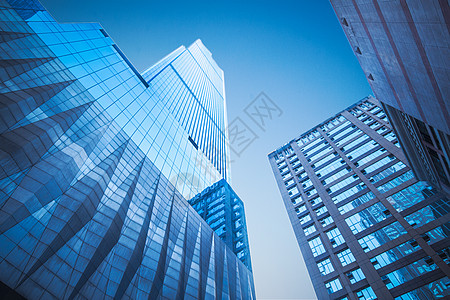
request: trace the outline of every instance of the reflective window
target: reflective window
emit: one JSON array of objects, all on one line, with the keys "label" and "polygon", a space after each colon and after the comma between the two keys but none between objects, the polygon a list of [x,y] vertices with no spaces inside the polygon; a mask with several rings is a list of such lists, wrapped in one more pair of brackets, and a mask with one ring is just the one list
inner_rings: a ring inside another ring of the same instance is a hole
[{"label": "reflective window", "polygon": [[362,280],[366,278],[364,274],[360,268],[353,270],[347,273],[346,274],[351,284],[353,284]]},{"label": "reflective window", "polygon": [[300,222],[302,225],[310,221],[311,219],[311,218],[310,214],[308,214],[304,216],[300,218],[299,217]]},{"label": "reflective window", "polygon": [[359,291],[356,293],[359,300],[368,300],[377,299],[376,295],[371,287],[368,287],[364,289]]},{"label": "reflective window", "polygon": [[355,146],[361,143],[370,137],[366,136],[365,134],[360,137],[347,145],[346,145],[343,147],[342,148],[344,152],[345,152],[349,150]]},{"label": "reflective window", "polygon": [[325,227],[328,226],[328,225],[333,223],[334,222],[331,216],[329,216],[325,218],[320,220],[320,222],[324,228]]},{"label": "reflective window", "polygon": [[444,277],[437,280],[400,296],[395,298],[395,300],[426,300],[443,299],[450,296],[450,281],[448,277]]},{"label": "reflective window", "polygon": [[339,279],[337,278],[333,280],[325,283],[325,286],[329,294],[331,294],[338,291],[342,289],[342,286]]},{"label": "reflective window", "polygon": [[333,247],[333,248],[345,243],[345,241],[338,228],[335,228],[327,232],[326,233]]},{"label": "reflective window", "polygon": [[326,259],[318,263],[317,264],[318,267],[320,272],[322,275],[326,275],[334,271],[333,265],[332,264],[329,258]]},{"label": "reflective window", "polygon": [[386,208],[382,204],[378,202],[367,208],[357,213],[356,213],[345,219],[346,222],[354,234],[356,234],[387,218],[386,212]]},{"label": "reflective window", "polygon": [[319,216],[329,211],[327,210],[326,206],[323,206],[317,209],[315,209],[315,213],[316,211],[317,216]]},{"label": "reflective window", "polygon": [[312,233],[316,232],[316,229],[314,224],[310,226],[309,226],[305,228],[304,227],[304,232],[306,236],[307,236]]},{"label": "reflective window", "polygon": [[336,204],[349,198],[360,191],[364,189],[365,189],[366,185],[362,182],[361,182],[356,185],[352,187],[347,189],[341,193],[332,197],[333,202]]},{"label": "reflective window", "polygon": [[[386,149],[382,148],[368,155],[363,157],[357,161],[355,163],[356,166],[362,166],[367,163],[382,155],[386,152]],[[395,159],[395,157],[392,157],[392,159]]]},{"label": "reflective window", "polygon": [[406,167],[406,166],[403,162],[399,162],[385,169],[380,172],[378,172],[372,176],[370,177],[370,181],[374,183],[375,183],[383,179],[392,175],[397,172]]},{"label": "reflective window", "polygon": [[391,249],[380,254],[370,259],[371,263],[374,265],[375,269],[379,269],[396,261],[401,258],[406,256],[420,249],[420,247],[416,240],[411,240]]},{"label": "reflective window", "polygon": [[346,204],[338,208],[339,212],[342,214],[344,214],[352,210],[360,205],[369,201],[374,198],[375,198],[375,195],[371,192],[369,192],[365,194]]},{"label": "reflective window", "polygon": [[314,257],[316,257],[320,255],[321,254],[325,253],[325,249],[320,238],[321,237],[317,237],[309,241],[308,242],[308,243],[312,251]]},{"label": "reflective window", "polygon": [[336,180],[341,178],[351,172],[351,171],[352,170],[344,169],[327,178],[322,181],[322,184],[325,185],[326,185]]},{"label": "reflective window", "polygon": [[425,257],[406,266],[390,273],[382,277],[383,282],[385,283],[388,289],[391,289],[409,281],[415,278],[433,270],[437,269],[437,267],[433,260],[429,257]]},{"label": "reflective window", "polygon": [[443,198],[437,200],[431,204],[405,217],[409,224],[414,227],[420,227],[445,215],[450,212],[450,202],[447,198]]},{"label": "reflective window", "polygon": [[337,257],[338,257],[343,267],[355,261],[355,258],[350,250],[351,249],[347,249],[338,253],[337,252]]},{"label": "reflective window", "polygon": [[412,171],[411,170],[401,175],[382,185],[377,187],[377,188],[381,193],[385,193],[391,189],[398,186],[403,183],[409,180],[414,178],[414,175]]},{"label": "reflective window", "polygon": [[399,222],[395,222],[388,225],[358,240],[358,241],[365,252],[371,251],[372,250],[391,240],[393,240],[398,237],[406,233],[406,230],[401,226]]},{"label": "reflective window", "polygon": [[418,182],[407,187],[396,193],[386,198],[394,208],[399,212],[403,211],[403,210],[412,206],[426,199],[422,191],[429,187],[425,182]]}]

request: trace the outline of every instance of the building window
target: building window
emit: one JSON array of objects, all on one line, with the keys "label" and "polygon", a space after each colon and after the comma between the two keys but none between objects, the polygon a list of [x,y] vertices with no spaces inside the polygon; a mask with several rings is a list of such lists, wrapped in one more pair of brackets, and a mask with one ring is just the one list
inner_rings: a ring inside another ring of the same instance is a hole
[{"label": "building window", "polygon": [[391,189],[396,187],[409,180],[414,178],[413,172],[410,169],[408,172],[404,173],[401,175],[382,185],[377,187],[377,188],[381,193],[385,193]]},{"label": "building window", "polygon": [[338,291],[342,289],[342,286],[339,279],[337,278],[333,280],[325,283],[325,286],[329,294],[331,294]]},{"label": "building window", "polygon": [[335,228],[327,232],[326,233],[333,247],[334,248],[344,243],[345,243],[345,241],[338,228]]},{"label": "building window", "polygon": [[310,221],[311,219],[311,218],[310,214],[308,214],[304,216],[300,218],[299,217],[300,222],[302,225]]},{"label": "building window", "polygon": [[328,217],[321,219],[320,222],[324,228],[325,227],[328,226],[328,225],[333,223],[334,222],[331,216],[328,216]]},{"label": "building window", "polygon": [[329,211],[327,210],[326,206],[322,206],[322,207],[315,209],[315,213],[316,211],[317,216],[319,216]]},{"label": "building window", "polygon": [[350,250],[350,249],[347,248],[347,249],[338,253],[337,252],[337,257],[338,257],[343,267],[355,261],[355,258]]},{"label": "building window", "polygon": [[401,226],[399,222],[395,222],[388,225],[375,232],[372,233],[358,240],[358,241],[365,252],[371,251],[372,250],[391,240],[393,240],[404,234],[406,234],[406,230]]},{"label": "building window", "polygon": [[333,265],[332,264],[329,258],[326,259],[318,263],[317,264],[319,270],[322,275],[326,275],[334,271]]},{"label": "building window", "polygon": [[320,255],[321,254],[325,253],[325,249],[320,238],[321,237],[316,237],[308,242],[309,245],[312,251],[314,257],[316,257]]},{"label": "building window", "polygon": [[305,228],[304,227],[304,232],[306,236],[307,236],[317,231],[316,230],[314,223],[313,225],[309,226]]},{"label": "building window", "polygon": [[356,269],[347,273],[346,274],[346,275],[351,283],[352,284],[353,284],[362,280],[366,278],[364,274],[360,268]]},{"label": "building window", "polygon": [[368,287],[364,289],[357,292],[356,294],[359,300],[372,300],[377,299],[377,298],[372,288],[370,287]]},{"label": "building window", "polygon": [[356,213],[345,219],[346,222],[352,231],[353,235],[363,231],[368,228],[377,223],[386,219],[387,217],[385,213],[382,213],[387,209],[382,204],[378,202],[360,212]]}]

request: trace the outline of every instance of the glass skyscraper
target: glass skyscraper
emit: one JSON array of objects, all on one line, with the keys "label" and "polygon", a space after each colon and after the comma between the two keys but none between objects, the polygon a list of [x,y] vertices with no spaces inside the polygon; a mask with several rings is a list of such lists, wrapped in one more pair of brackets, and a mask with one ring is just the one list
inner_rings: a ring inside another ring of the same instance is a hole
[{"label": "glass skyscraper", "polygon": [[224,179],[216,183],[188,201],[199,214],[211,227],[219,236],[234,252],[243,263],[251,270],[251,262],[246,222],[245,217],[244,204],[228,183]]},{"label": "glass skyscraper", "polygon": [[445,298],[449,296],[450,254],[450,201],[448,196],[414,177],[385,113],[376,98],[368,97],[329,119],[269,154],[269,160],[317,295],[319,299],[396,299],[409,300]]},{"label": "glass skyscraper", "polygon": [[37,1],[0,0],[0,137],[0,272],[1,290],[33,299],[42,298],[70,299],[74,298],[191,299],[215,298],[250,299],[255,298],[252,273],[186,201],[220,179],[228,179],[226,117],[223,74],[204,45],[198,40],[188,48],[180,47],[141,75],[98,24],[58,24]]}]

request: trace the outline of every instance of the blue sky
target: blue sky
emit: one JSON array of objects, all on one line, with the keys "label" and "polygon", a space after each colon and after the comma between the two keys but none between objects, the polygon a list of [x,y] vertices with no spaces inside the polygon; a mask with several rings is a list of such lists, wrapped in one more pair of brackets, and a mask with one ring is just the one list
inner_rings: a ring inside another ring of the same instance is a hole
[{"label": "blue sky", "polygon": [[[143,71],[182,44],[188,46],[199,37],[212,53],[215,60],[224,71],[229,122],[239,117],[253,129],[259,137],[238,157],[234,157],[231,165],[233,187],[245,204],[257,297],[261,299],[314,299],[315,295],[267,159],[267,154],[310,128],[371,93],[364,75],[348,43],[329,2],[324,0],[267,1],[170,1],[40,0],[43,4],[59,22],[99,22],[139,71]],[[260,92],[265,92],[283,112],[281,116],[269,121],[263,131],[248,120],[243,110]]]}]

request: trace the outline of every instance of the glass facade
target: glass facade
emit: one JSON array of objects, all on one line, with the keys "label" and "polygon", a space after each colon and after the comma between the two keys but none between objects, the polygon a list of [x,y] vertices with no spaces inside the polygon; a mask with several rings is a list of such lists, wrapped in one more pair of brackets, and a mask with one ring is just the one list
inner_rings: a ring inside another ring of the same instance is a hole
[{"label": "glass facade", "polygon": [[[448,297],[450,289],[443,283],[448,282],[450,200],[448,195],[415,178],[402,151],[398,146],[397,140],[379,102],[372,97],[368,97],[268,155],[269,159],[317,295],[319,299],[422,299],[424,294],[429,299]],[[297,194],[288,193],[295,189]],[[296,161],[295,168],[290,164]],[[288,178],[290,184],[284,185]]]},{"label": "glass facade", "polygon": [[202,298],[255,299],[252,273],[186,201],[220,179],[228,179],[226,120],[223,73],[213,60],[211,54],[199,40],[187,48],[181,47],[140,75],[99,24],[58,24],[37,1],[10,0],[1,2],[0,49],[0,167],[0,279],[3,289],[9,288],[29,299],[47,298],[68,299],[128,298],[137,299],[178,298],[197,299]]},{"label": "glass facade", "polygon": [[216,183],[188,201],[198,213],[211,227],[216,233],[248,268],[252,271],[250,253],[245,216],[244,205],[242,201],[233,190],[229,184],[224,179]]}]

